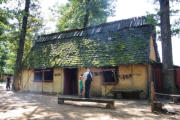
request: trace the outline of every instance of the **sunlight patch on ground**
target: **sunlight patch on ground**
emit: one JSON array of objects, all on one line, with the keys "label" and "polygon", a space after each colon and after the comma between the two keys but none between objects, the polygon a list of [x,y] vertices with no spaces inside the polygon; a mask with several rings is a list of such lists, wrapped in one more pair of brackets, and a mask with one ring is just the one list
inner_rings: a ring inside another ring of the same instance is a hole
[{"label": "sunlight patch on ground", "polygon": [[38,107],[31,107],[27,109],[19,108],[11,110],[9,110],[3,113],[0,113],[1,119],[7,119],[8,116],[8,119],[12,119],[15,117],[13,116],[19,117],[24,116],[24,113],[32,112],[33,110],[37,108]]},{"label": "sunlight patch on ground", "polygon": [[83,120],[119,120],[115,118],[112,118],[112,116],[103,114],[93,114],[93,115],[89,113],[90,114],[85,114],[84,117],[85,119]]},{"label": "sunlight patch on ground", "polygon": [[[145,100],[127,100],[123,99],[115,101],[115,109],[105,109],[105,104],[92,102],[85,102],[69,101],[65,101],[65,104],[57,104],[57,96],[50,96],[38,94],[33,94],[25,93],[21,92],[15,93],[11,91],[7,91],[3,89],[0,89],[0,99],[1,97],[0,106],[0,119],[9,120],[9,119],[20,120],[52,120],[56,119],[63,120],[178,120],[180,117],[180,115],[173,115],[155,114],[151,113],[150,104]],[[179,109],[180,106],[175,106]]]}]

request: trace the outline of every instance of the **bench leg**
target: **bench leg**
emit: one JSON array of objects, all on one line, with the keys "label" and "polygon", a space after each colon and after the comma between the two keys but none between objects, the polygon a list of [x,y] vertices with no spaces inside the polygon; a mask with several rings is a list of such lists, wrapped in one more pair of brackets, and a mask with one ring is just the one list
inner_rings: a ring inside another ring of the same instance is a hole
[{"label": "bench leg", "polygon": [[58,104],[63,104],[64,102],[64,100],[58,100]]},{"label": "bench leg", "polygon": [[114,103],[115,102],[111,103],[107,103],[106,108],[109,109],[114,109],[115,108]]}]

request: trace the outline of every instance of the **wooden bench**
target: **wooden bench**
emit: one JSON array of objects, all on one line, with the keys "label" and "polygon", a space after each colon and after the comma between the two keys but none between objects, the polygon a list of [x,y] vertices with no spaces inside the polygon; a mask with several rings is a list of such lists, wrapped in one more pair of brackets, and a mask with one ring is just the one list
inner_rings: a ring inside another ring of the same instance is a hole
[{"label": "wooden bench", "polygon": [[120,95],[125,94],[138,94],[140,97],[140,93],[144,91],[142,90],[112,90],[111,92],[116,100],[117,96],[117,94],[122,94]]},{"label": "wooden bench", "polygon": [[180,99],[180,95],[176,94],[169,94],[159,93],[155,93],[156,95],[165,96],[169,96],[171,99],[174,104],[175,102],[176,97],[177,98]]},{"label": "wooden bench", "polygon": [[63,96],[59,96],[58,99],[58,104],[63,104],[65,100],[72,101],[80,101],[91,102],[106,103],[107,103],[106,106],[106,108],[110,109],[114,109],[115,108],[114,104],[114,100],[110,99],[102,99],[98,98],[100,99],[96,98],[81,98],[75,97]]}]

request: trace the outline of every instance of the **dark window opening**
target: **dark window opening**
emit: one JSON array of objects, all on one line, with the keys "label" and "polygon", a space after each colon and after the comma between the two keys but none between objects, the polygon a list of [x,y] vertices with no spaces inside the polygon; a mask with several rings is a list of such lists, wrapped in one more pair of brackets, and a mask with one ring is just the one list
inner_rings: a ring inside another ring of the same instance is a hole
[{"label": "dark window opening", "polygon": [[42,71],[40,70],[35,70],[34,73],[34,81],[37,82],[41,82],[42,80]]},{"label": "dark window opening", "polygon": [[104,82],[115,82],[115,77],[113,72],[111,71],[105,71],[103,72]]},{"label": "dark window opening", "polygon": [[35,70],[34,73],[34,81],[37,82],[43,82],[41,81],[46,82],[52,82],[53,80],[53,69],[46,69],[44,70]]},{"label": "dark window opening", "polygon": [[102,69],[103,83],[104,84],[116,84],[118,79],[118,71],[117,73],[118,69],[116,68],[106,68],[108,69],[105,68],[103,69]]},{"label": "dark window opening", "polygon": [[45,70],[44,73],[44,80],[45,82],[49,82],[53,81],[53,70]]}]

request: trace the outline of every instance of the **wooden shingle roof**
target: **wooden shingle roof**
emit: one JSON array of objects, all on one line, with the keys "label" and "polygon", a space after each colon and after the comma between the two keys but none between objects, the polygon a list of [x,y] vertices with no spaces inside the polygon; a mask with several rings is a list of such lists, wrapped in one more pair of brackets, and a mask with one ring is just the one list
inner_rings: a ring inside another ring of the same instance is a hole
[{"label": "wooden shingle roof", "polygon": [[113,22],[91,27],[84,29],[73,30],[60,32],[47,35],[43,35],[38,38],[35,42],[35,44],[29,54],[24,61],[24,68],[32,69],[49,68],[60,67],[65,68],[88,67],[96,67],[113,66],[117,66],[121,64],[145,64],[149,62],[150,46],[150,38],[153,33],[154,27],[151,25],[147,25],[144,17],[140,18],[135,18]]}]

